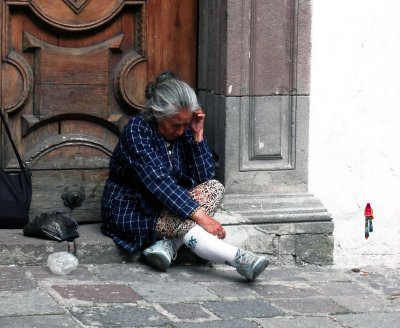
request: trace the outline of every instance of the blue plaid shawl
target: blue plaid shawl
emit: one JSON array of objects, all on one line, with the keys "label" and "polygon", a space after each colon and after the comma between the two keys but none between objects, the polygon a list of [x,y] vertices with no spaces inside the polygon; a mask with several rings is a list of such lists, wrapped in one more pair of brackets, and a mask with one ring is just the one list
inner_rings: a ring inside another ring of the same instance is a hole
[{"label": "blue plaid shawl", "polygon": [[190,217],[194,211],[198,209],[199,205],[189,194],[188,190],[205,181],[212,179],[215,175],[214,163],[210,149],[206,141],[195,143],[191,129],[187,129],[182,137],[178,138],[169,147],[159,132],[155,123],[146,121],[142,116],[136,116],[131,118],[123,130],[110,161],[110,174],[104,189],[101,203],[103,224],[102,229],[103,234],[112,238],[119,246],[132,253],[147,245],[154,243],[156,218],[163,206],[180,217],[184,220]]}]

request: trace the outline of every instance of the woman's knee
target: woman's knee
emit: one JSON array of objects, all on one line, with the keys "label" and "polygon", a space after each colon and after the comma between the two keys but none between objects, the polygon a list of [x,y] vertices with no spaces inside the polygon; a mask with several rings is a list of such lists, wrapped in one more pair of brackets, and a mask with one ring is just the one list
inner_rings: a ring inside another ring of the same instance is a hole
[{"label": "woman's knee", "polygon": [[223,184],[217,180],[214,179],[212,180],[207,181],[209,185],[210,190],[213,194],[217,195],[222,199],[223,196],[225,192],[225,188]]}]

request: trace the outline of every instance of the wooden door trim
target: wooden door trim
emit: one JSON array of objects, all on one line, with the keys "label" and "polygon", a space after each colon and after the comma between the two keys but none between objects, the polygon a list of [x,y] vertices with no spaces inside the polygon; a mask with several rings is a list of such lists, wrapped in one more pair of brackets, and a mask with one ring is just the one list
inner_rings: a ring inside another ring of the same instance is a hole
[{"label": "wooden door trim", "polygon": [[[109,22],[123,10],[125,6],[139,5],[143,5],[147,2],[144,0],[133,0],[129,1],[119,0],[108,0],[109,6],[108,11],[106,11],[104,16],[100,18],[95,20],[82,23],[77,23],[76,21],[72,23],[68,23],[67,21],[63,21],[51,15],[45,7],[41,7],[38,1],[32,0],[31,2],[24,4],[18,3],[14,1],[5,1],[11,4],[18,5],[25,5],[32,9],[33,12],[42,20],[55,28],[67,31],[84,31],[96,28]],[[69,2],[64,0],[65,3],[70,7],[72,11],[76,14],[70,5]]]}]

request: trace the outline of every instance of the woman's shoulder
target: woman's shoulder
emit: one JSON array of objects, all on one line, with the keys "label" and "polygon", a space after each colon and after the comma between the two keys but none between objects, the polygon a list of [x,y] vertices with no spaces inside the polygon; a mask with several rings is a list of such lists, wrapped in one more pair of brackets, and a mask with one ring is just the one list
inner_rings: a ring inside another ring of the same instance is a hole
[{"label": "woman's shoulder", "polygon": [[144,119],[144,117],[142,115],[134,115],[129,118],[128,125],[132,125],[145,126],[150,124]]},{"label": "woman's shoulder", "polygon": [[144,119],[145,118],[141,115],[131,116],[126,126],[125,127],[125,132],[128,133],[152,133],[153,128],[151,123]]}]

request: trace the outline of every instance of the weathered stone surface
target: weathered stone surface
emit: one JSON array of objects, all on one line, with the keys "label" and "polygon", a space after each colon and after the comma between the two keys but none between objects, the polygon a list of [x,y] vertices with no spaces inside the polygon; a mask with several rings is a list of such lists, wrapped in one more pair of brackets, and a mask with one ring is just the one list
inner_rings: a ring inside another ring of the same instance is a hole
[{"label": "weathered stone surface", "polygon": [[310,94],[310,90],[311,52],[311,31],[312,13],[311,2],[308,0],[299,0],[298,3],[298,23],[297,30],[298,34],[297,45],[297,94]]},{"label": "weathered stone surface", "polygon": [[279,235],[284,235],[307,234],[333,234],[334,226],[333,222],[294,222],[292,223],[282,223],[276,224],[272,223],[268,224],[261,224],[257,225],[258,229],[265,231],[267,233],[273,233]]},{"label": "weathered stone surface", "polygon": [[262,284],[254,286],[253,289],[257,294],[264,297],[268,299],[283,298],[301,298],[319,296],[323,295],[315,289],[311,287],[307,284],[302,283],[290,284],[286,283],[286,284],[279,283],[281,284]]},{"label": "weathered stone surface", "polygon": [[0,267],[0,291],[22,291],[36,288],[34,282],[25,275],[25,272],[21,268],[13,266],[8,267]]},{"label": "weathered stone surface", "polygon": [[[333,246],[321,237],[322,245],[314,233],[320,233],[323,237],[325,232],[329,234],[333,228],[332,222],[309,223],[259,224],[252,224],[251,220],[232,212],[221,210],[216,213],[216,218],[223,223],[227,231],[227,237],[225,241],[233,245],[252,251],[269,255],[271,263],[288,264],[293,264],[297,258],[298,263],[304,262],[322,264],[331,263],[332,259],[330,255],[332,251],[329,247]],[[50,254],[60,251],[66,251],[74,244],[65,242],[60,243],[53,241],[26,237],[18,230],[0,230],[0,237],[4,245],[0,245],[0,264],[6,265],[11,264],[26,264],[30,265],[41,264],[45,265]],[[109,238],[100,233],[100,224],[87,224],[79,226],[80,237],[75,240],[76,255],[80,264],[96,264],[134,262],[139,260],[140,253],[133,255],[123,251]],[[192,263],[197,264],[205,262],[183,247],[179,252],[178,263]],[[325,242],[325,249],[320,249]]]},{"label": "weathered stone surface", "polygon": [[52,285],[51,287],[62,297],[66,299],[75,299],[79,301],[88,301],[96,303],[135,303],[142,298],[134,291],[126,285],[118,284],[104,284],[84,285],[78,284],[80,285]]},{"label": "weathered stone surface", "polygon": [[7,292],[0,292],[1,305],[0,310],[0,316],[30,315],[45,314],[61,314],[65,312],[48,294],[43,291],[35,290],[27,290],[29,291]]},{"label": "weathered stone surface", "polygon": [[298,237],[297,235],[284,235],[279,237],[279,241],[278,244],[279,244],[277,253],[281,256],[286,255],[290,255],[294,256],[296,253],[296,241]]},{"label": "weathered stone surface", "polygon": [[275,235],[271,234],[266,234],[258,230],[257,226],[251,225],[244,225],[242,226],[226,226],[227,236],[225,240],[226,242],[251,251],[258,253],[262,253],[275,254],[277,250],[274,241]]},{"label": "weathered stone surface", "polygon": [[[81,272],[70,277],[52,276],[42,271],[45,267],[0,267],[3,277],[12,280],[12,274],[17,279],[25,277],[32,280],[34,287],[27,284],[17,286],[27,290],[0,291],[0,327],[43,327],[48,328],[69,327],[97,327],[119,328],[135,327],[162,328],[182,327],[202,328],[311,327],[386,327],[398,327],[400,303],[395,295],[389,296],[386,292],[398,278],[398,271],[381,265],[371,268],[361,268],[363,274],[356,273],[348,269],[331,266],[318,266],[310,265],[283,267],[273,266],[268,268],[253,282],[247,282],[232,267],[224,265],[204,266],[173,266],[164,273],[152,269],[141,262],[121,264],[95,265],[82,265]],[[126,303],[125,292],[128,286],[142,298],[134,303]],[[380,288],[370,286],[376,277]],[[64,299],[52,286],[59,286]],[[125,286],[122,295],[120,286]]]},{"label": "weathered stone surface", "polygon": [[328,282],[324,281],[318,281],[313,283],[314,287],[321,291],[321,293],[328,295],[341,296],[366,295],[371,293],[371,289],[350,281],[333,281]]},{"label": "weathered stone surface", "polygon": [[115,245],[111,239],[103,235],[100,231],[100,224],[88,224],[84,225],[80,225],[78,229],[80,237],[75,239],[75,243],[61,242],[37,238],[27,237],[22,234],[22,230],[16,229],[9,230],[5,229],[0,229],[0,264],[5,265],[9,264],[28,265],[46,264],[48,256],[56,252],[68,251],[75,248],[76,254],[80,263],[111,263],[127,261],[131,261],[137,258],[137,255],[134,256],[123,251]]},{"label": "weathered stone surface", "polygon": [[24,265],[29,265],[41,263],[46,263],[48,255],[49,255],[55,252],[67,251],[68,246],[66,242],[59,242],[24,236],[21,229],[2,229],[0,232],[0,247],[4,248],[0,252],[5,255],[0,257],[0,259],[5,260],[6,263],[2,262],[0,264],[5,264],[12,260],[13,264]]},{"label": "weathered stone surface", "polygon": [[234,195],[227,194],[224,198],[223,205],[228,211],[239,214],[250,220],[251,223],[256,224],[271,223],[269,224],[280,223],[287,224],[291,223],[294,224],[298,222],[330,222],[332,219],[330,215],[319,200],[310,194],[302,193],[293,193],[289,194],[281,193],[266,193],[262,194],[242,193]]},{"label": "weathered stone surface", "polygon": [[32,266],[26,267],[25,272],[34,279],[49,280],[66,281],[76,280],[81,282],[89,280],[94,281],[92,280],[97,280],[97,277],[89,271],[86,267],[79,264],[77,268],[67,275],[56,275],[50,271],[50,270],[47,266],[43,265],[44,266]]},{"label": "weathered stone surface", "polygon": [[376,328],[387,327],[394,328],[399,326],[400,318],[400,312],[390,313],[375,313],[371,312],[373,313],[361,314],[338,315],[334,317],[339,323],[346,326],[350,326],[356,328]]},{"label": "weathered stone surface", "polygon": [[284,315],[284,312],[283,312],[270,304],[264,301],[260,300],[244,300],[240,301],[220,302],[209,302],[203,305],[219,317],[225,319],[231,319],[236,318],[240,319],[245,318],[270,317]]},{"label": "weathered stone surface", "polygon": [[204,320],[205,319],[210,319],[212,318],[211,314],[206,312],[201,305],[197,304],[177,303],[175,304],[162,304],[162,308],[166,310],[171,315],[178,320],[191,320],[191,321],[200,319]]},{"label": "weathered stone surface", "polygon": [[299,236],[296,241],[296,261],[300,263],[303,262],[314,264],[326,264],[333,263],[333,236],[319,234],[317,235],[304,234]]},{"label": "weathered stone surface", "polygon": [[3,265],[10,265],[14,264],[14,260],[11,253],[8,249],[6,245],[0,245],[0,264]]},{"label": "weathered stone surface", "polygon": [[342,326],[334,321],[333,319],[324,317],[294,317],[290,318],[269,318],[255,319],[254,321],[260,324],[264,328],[300,328],[309,327],[316,328],[320,327],[327,328],[342,328]]},{"label": "weathered stone surface", "polygon": [[345,307],[354,313],[362,313],[371,312],[386,311],[390,310],[391,302],[383,297],[379,295],[374,295],[368,294],[370,295],[365,295],[361,297],[353,296],[330,296],[336,303]]},{"label": "weathered stone surface", "polygon": [[246,320],[240,320],[234,319],[236,320],[225,320],[221,321],[219,320],[209,321],[198,323],[192,323],[188,322],[182,323],[178,323],[174,324],[174,327],[179,328],[258,328],[260,327],[256,324],[250,321]]},{"label": "weathered stone surface", "polygon": [[81,322],[86,326],[95,327],[106,327],[110,328],[125,327],[155,327],[164,325],[168,323],[168,319],[150,307],[142,306],[131,306],[125,305],[121,306],[98,307],[75,307],[71,309],[71,313]]},{"label": "weathered stone surface", "polygon": [[346,308],[338,304],[331,299],[326,297],[310,297],[306,298],[280,299],[274,299],[271,303],[281,308],[285,309],[286,312],[294,314],[308,314],[331,313],[331,314],[338,313],[347,313],[350,311]]},{"label": "weathered stone surface", "polygon": [[[173,282],[175,283],[166,282],[164,283],[156,282],[152,284],[131,284],[132,288],[136,291],[146,300],[150,302],[158,302],[162,303],[171,301],[171,296],[175,302],[205,301],[216,301],[220,299],[214,294],[207,290],[207,288],[200,286],[200,285],[188,282]],[[190,289],[190,293],[188,292]]]},{"label": "weathered stone surface", "polygon": [[15,328],[32,328],[36,327],[45,328],[79,328],[80,326],[74,321],[70,315],[65,315],[44,315],[36,316],[28,315],[30,316],[12,317],[0,317],[0,327]]},{"label": "weathered stone surface", "polygon": [[207,289],[211,291],[223,299],[232,299],[232,300],[240,298],[241,299],[254,299],[256,296],[256,294],[252,288],[248,288],[244,286],[239,285],[235,283],[228,283],[210,283],[204,284],[207,288]]},{"label": "weathered stone surface", "polygon": [[98,264],[107,263],[120,263],[124,261],[131,261],[137,258],[137,255],[130,254],[124,251],[115,244],[112,239],[103,235],[100,230],[100,224],[87,224],[79,226],[80,237],[76,240],[77,256],[81,264],[82,263],[100,263]]},{"label": "weathered stone surface", "polygon": [[[309,94],[310,44],[310,37],[311,15],[309,2],[302,1],[300,6],[293,7],[291,3],[275,1],[270,2],[222,1],[216,5],[215,1],[206,0],[199,3],[200,34],[199,39],[199,89],[210,90],[218,94],[241,96],[250,94],[255,95],[289,94],[295,87],[300,94]],[[297,80],[292,76],[297,73]],[[294,87],[293,83],[300,84]]]}]

